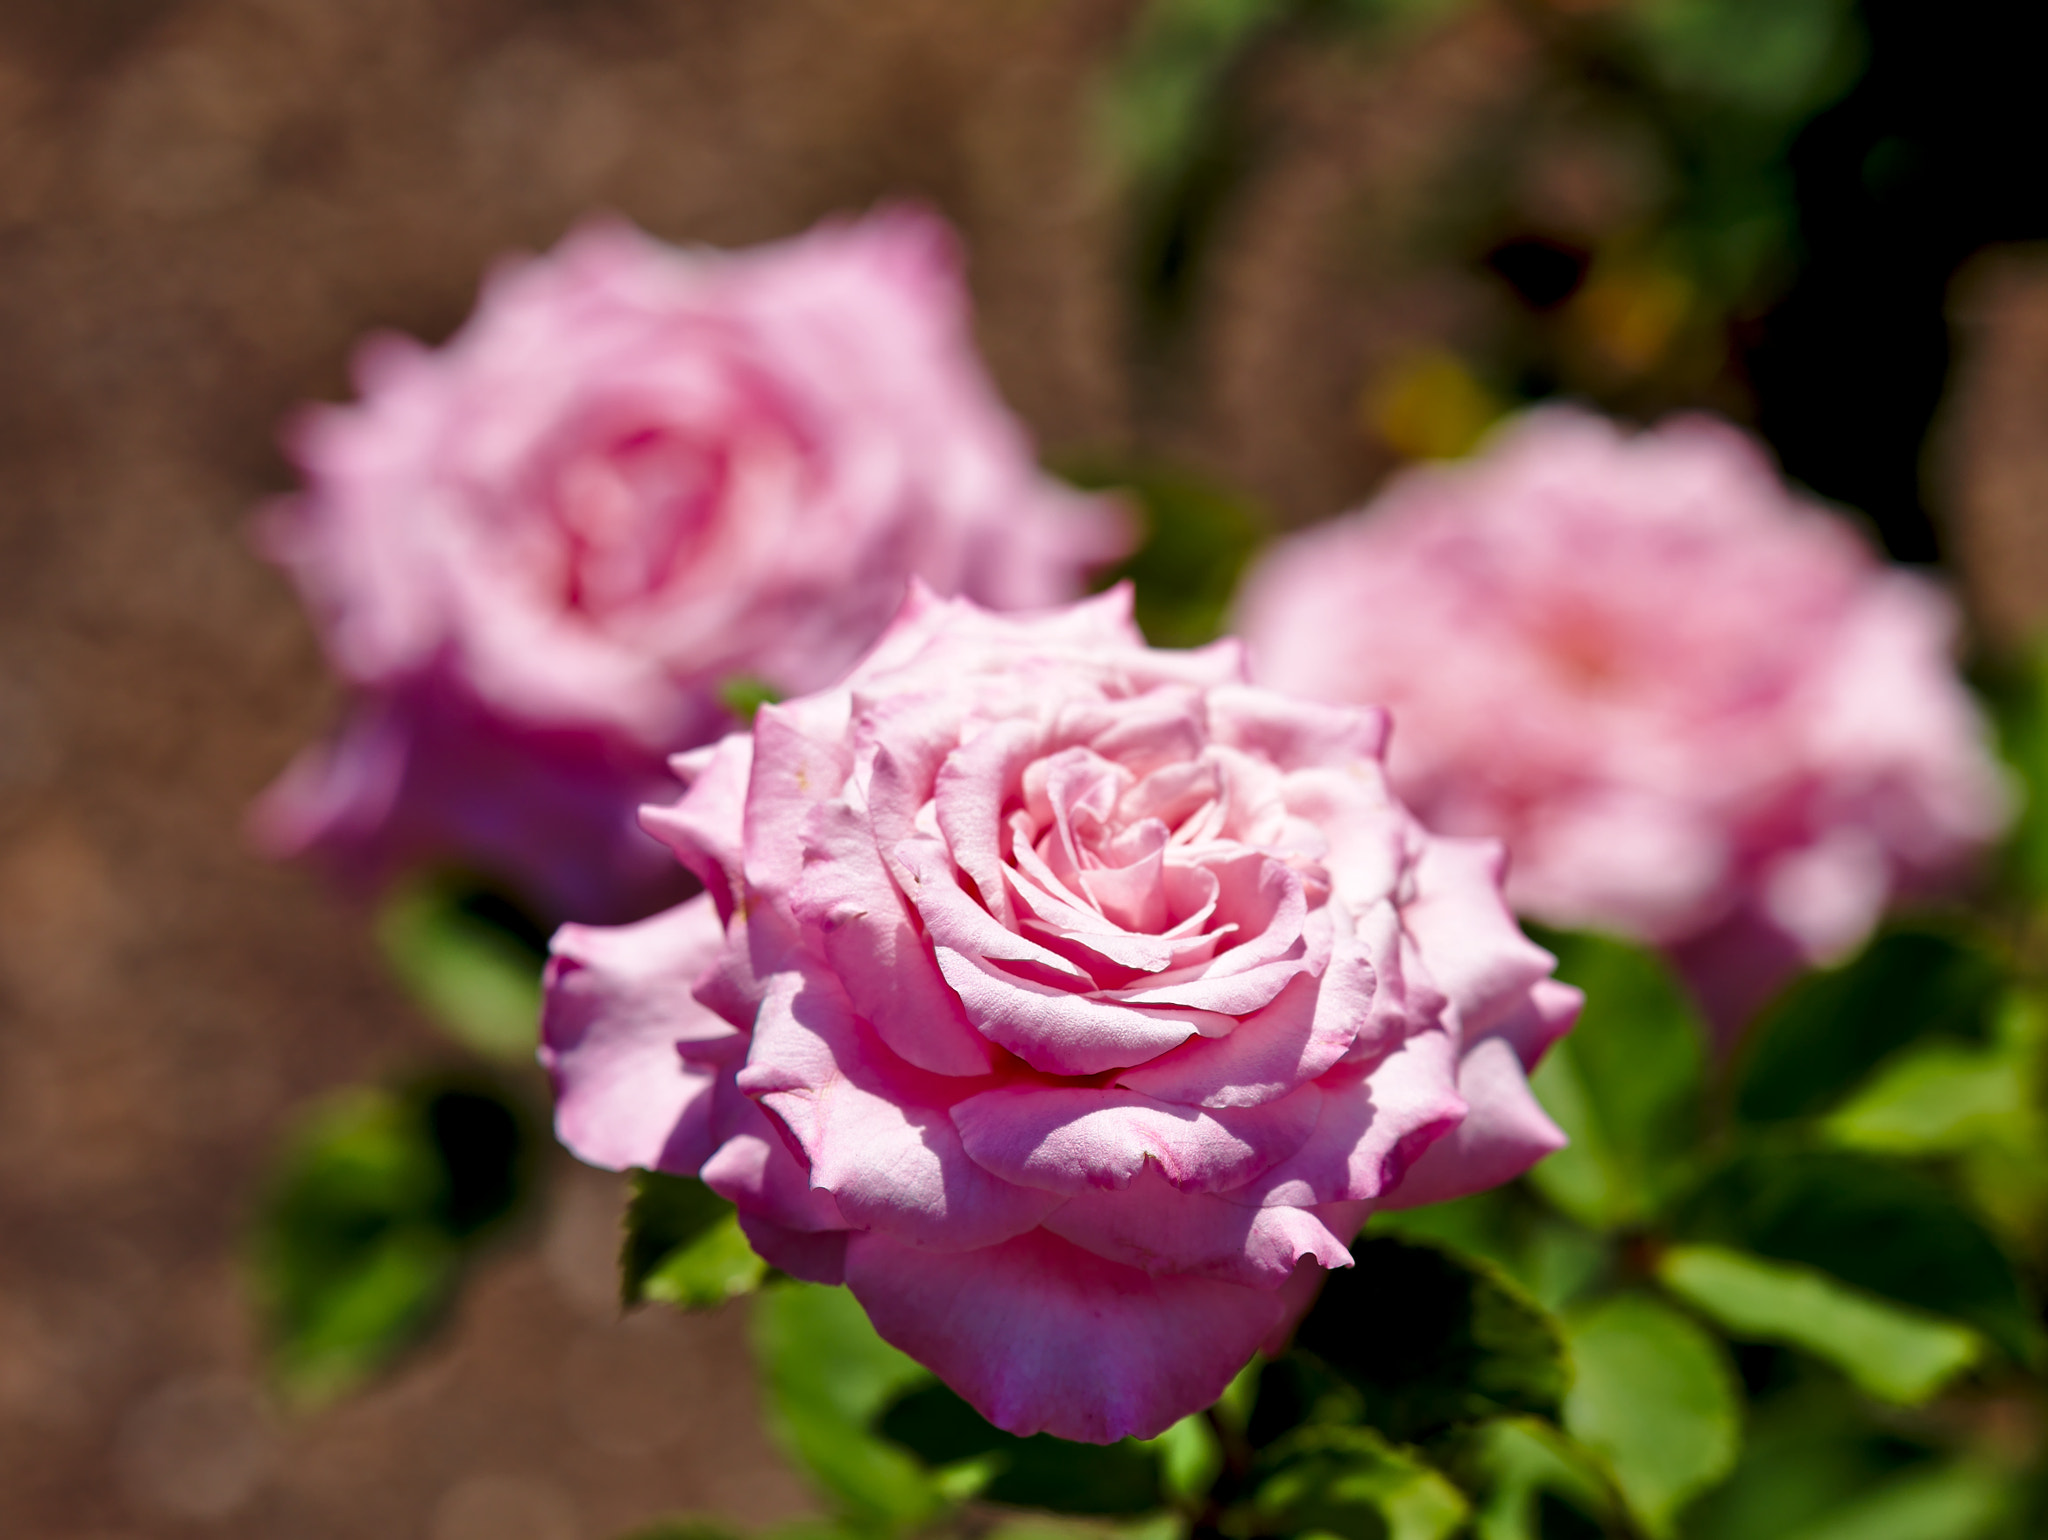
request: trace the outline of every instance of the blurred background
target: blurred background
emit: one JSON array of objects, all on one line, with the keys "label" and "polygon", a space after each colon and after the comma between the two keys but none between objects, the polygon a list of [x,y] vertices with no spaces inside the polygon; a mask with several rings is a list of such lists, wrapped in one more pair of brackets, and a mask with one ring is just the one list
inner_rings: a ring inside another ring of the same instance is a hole
[{"label": "blurred background", "polygon": [[494,255],[549,246],[586,211],[616,209],[668,240],[736,245],[792,234],[825,214],[903,195],[935,204],[962,230],[989,365],[1052,463],[1085,480],[1153,478],[1168,539],[1148,559],[1190,561],[1208,610],[1152,618],[1159,640],[1198,640],[1252,539],[1351,507],[1402,462],[1460,453],[1512,405],[1562,392],[1639,419],[1702,406],[1758,427],[1798,481],[1859,511],[1895,558],[1951,567],[1987,654],[2032,635],[2048,597],[2048,253],[2034,22],[1981,0],[1021,0],[8,0],[0,9],[0,1534],[89,1540],[181,1535],[599,1540],[666,1510],[713,1509],[751,1526],[802,1514],[811,1501],[759,1433],[742,1303],[705,1316],[617,1315],[612,1267],[620,1184],[548,1153],[544,1196],[483,1254],[448,1330],[391,1376],[319,1413],[285,1415],[269,1399],[245,1279],[246,1223],[292,1119],[330,1088],[458,1059],[388,975],[364,911],[246,849],[244,808],[338,707],[299,605],[247,544],[250,511],[291,484],[275,429],[299,401],[344,398],[353,340],[380,326],[440,341],[462,320]]}]

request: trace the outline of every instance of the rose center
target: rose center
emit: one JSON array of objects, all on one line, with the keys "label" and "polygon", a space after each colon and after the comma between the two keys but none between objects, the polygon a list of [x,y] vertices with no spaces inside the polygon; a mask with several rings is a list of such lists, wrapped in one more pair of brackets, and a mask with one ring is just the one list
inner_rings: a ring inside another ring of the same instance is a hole
[{"label": "rose center", "polygon": [[564,581],[566,605],[598,619],[637,607],[667,588],[679,572],[688,566],[710,534],[729,474],[728,458],[716,448],[661,427],[647,427],[615,436],[594,451],[571,458],[559,471],[552,505],[566,544]]}]

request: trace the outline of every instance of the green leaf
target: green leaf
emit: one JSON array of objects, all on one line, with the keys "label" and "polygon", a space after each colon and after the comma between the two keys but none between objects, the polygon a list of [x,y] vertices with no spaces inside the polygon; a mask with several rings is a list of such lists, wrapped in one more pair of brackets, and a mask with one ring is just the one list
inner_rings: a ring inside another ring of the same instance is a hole
[{"label": "green leaf", "polygon": [[736,675],[727,678],[719,685],[717,693],[720,702],[730,714],[743,724],[751,724],[761,706],[780,702],[784,698],[778,688],[752,675]]},{"label": "green leaf", "polygon": [[530,1063],[537,1038],[546,942],[536,926],[502,895],[468,879],[446,875],[401,886],[386,900],[377,917],[377,935],[389,967],[422,1008],[457,1041],[488,1058]]},{"label": "green leaf", "polygon": [[1203,1413],[1194,1413],[1184,1418],[1153,1439],[1140,1441],[1142,1447],[1152,1450],[1159,1463],[1159,1485],[1164,1494],[1175,1501],[1192,1506],[1209,1491],[1224,1467],[1224,1454],[1213,1425]]},{"label": "green leaf", "polygon": [[1977,1540],[1998,1530],[2017,1503],[2012,1479],[1972,1464],[1953,1463],[1907,1472],[1797,1529],[1787,1540]]},{"label": "green leaf", "polygon": [[1973,1325],[2023,1363],[2033,1363],[2040,1349],[2040,1327],[2012,1265],[1985,1226],[1940,1183],[1912,1167],[1851,1152],[1757,1147],[1739,1151],[1705,1181],[1676,1216],[1677,1239],[1725,1246],[1814,1268],[1875,1295]]},{"label": "green leaf", "polygon": [[[1533,1417],[1501,1418],[1477,1426],[1436,1447],[1446,1470],[1473,1499],[1473,1540],[1538,1540],[1558,1532],[1612,1534],[1623,1528],[1620,1496],[1599,1460],[1550,1423]],[[1546,1523],[1546,1510],[1553,1514],[1561,1508],[1579,1523]]]},{"label": "green leaf", "polygon": [[1595,1283],[1611,1264],[1612,1244],[1608,1239],[1560,1216],[1554,1209],[1533,1200],[1518,1183],[1463,1198],[1416,1208],[1374,1214],[1369,1223],[1370,1232],[1431,1242],[1496,1264],[1523,1286],[1548,1310],[1562,1309]]},{"label": "green leaf", "polygon": [[1659,1258],[1656,1272],[1667,1288],[1739,1339],[1778,1342],[1807,1350],[1837,1366],[1869,1394],[1901,1404],[1918,1404],[1980,1359],[1988,1344],[1973,1330],[1873,1298],[1809,1267],[1763,1260],[1718,1247],[1672,1247]]},{"label": "green leaf", "polygon": [[1244,568],[1265,537],[1265,521],[1247,501],[1185,473],[1153,466],[1088,465],[1066,468],[1067,479],[1082,487],[1120,490],[1130,495],[1143,515],[1145,535],[1138,549],[1107,581],[1129,579],[1135,587],[1135,618],[1148,640],[1158,647],[1188,647],[1210,642],[1222,633],[1229,604]]},{"label": "green leaf", "polygon": [[1260,1458],[1261,1478],[1252,1502],[1265,1534],[1327,1533],[1358,1540],[1447,1540],[1469,1516],[1469,1506],[1456,1486],[1412,1451],[1397,1449],[1371,1428],[1309,1425],[1271,1446]]},{"label": "green leaf", "polygon": [[1906,1155],[1958,1153],[1988,1144],[2022,1154],[2035,1154],[2046,1146],[2038,1086],[2045,1022],[2039,1001],[2013,990],[2001,1001],[1994,1018],[1994,1040],[1988,1048],[1942,1039],[1910,1045],[1880,1066],[1822,1125],[1822,1133],[1833,1143],[1874,1152]]},{"label": "green leaf", "polygon": [[1571,1145],[1540,1162],[1530,1174],[1530,1183],[1562,1212],[1599,1230],[1638,1224],[1657,1214],[1683,1179],[1699,1133],[1706,1032],[1686,994],[1661,959],[1646,950],[1603,936],[1538,932],[1538,939],[1560,958],[1556,976],[1585,990],[1587,1003],[1573,1032],[1553,1047],[1531,1081],[1541,1102],[1570,1138]]},{"label": "green leaf", "polygon": [[1620,1295],[1566,1319],[1576,1378],[1565,1402],[1565,1425],[1574,1437],[1607,1460],[1637,1520],[1654,1536],[1670,1535],[1680,1510],[1732,1470],[1740,1444],[1741,1397],[1733,1372],[1718,1344],[1692,1321],[1648,1296]]},{"label": "green leaf", "polygon": [[771,1434],[853,1523],[897,1531],[929,1523],[945,1509],[949,1498],[905,1449],[875,1434],[872,1426],[883,1410],[906,1391],[931,1380],[929,1372],[879,1338],[851,1294],[846,1289],[782,1281],[761,1290],[752,1309],[752,1331],[756,1361],[766,1389],[766,1418]]},{"label": "green leaf", "polygon": [[1489,1263],[1455,1254],[1435,1245],[1371,1234],[1352,1247],[1356,1266],[1331,1273],[1316,1304],[1296,1333],[1295,1347],[1335,1369],[1363,1398],[1362,1418],[1395,1439],[1412,1442],[1449,1427],[1515,1411],[1555,1416],[1569,1377],[1557,1324],[1509,1278]]},{"label": "green leaf", "polygon": [[1770,1008],[1754,1026],[1741,1062],[1734,1105],[1737,1118],[1754,1125],[1804,1118],[1824,1112],[1888,1057],[1914,1039],[1937,1035],[1982,1042],[2004,983],[2003,967],[1983,945],[1955,931],[1922,928],[1892,930],[1842,966],[1806,977]]},{"label": "green leaf", "polygon": [[1022,1439],[993,1427],[949,1387],[935,1382],[914,1387],[887,1409],[876,1426],[882,1435],[916,1454],[925,1464],[938,1470],[968,1464],[981,1476],[977,1494],[985,1500],[1075,1514],[1137,1515],[1163,1507],[1160,1452],[1156,1445],[1129,1440],[1106,1446],[1073,1443],[1042,1434]]},{"label": "green leaf", "polygon": [[710,1308],[759,1287],[768,1270],[740,1229],[733,1206],[696,1179],[636,1169],[633,1173],[620,1260],[622,1304],[657,1302],[689,1309]]},{"label": "green leaf", "polygon": [[526,1200],[529,1148],[519,1113],[485,1088],[429,1081],[401,1091],[357,1087],[319,1104],[299,1127],[269,1181],[250,1239],[254,1285],[271,1343],[273,1371],[289,1394],[309,1403],[329,1399],[386,1365],[434,1324],[453,1295],[463,1254],[508,1218]]},{"label": "green leaf", "polygon": [[1666,90],[1708,98],[1767,118],[1796,121],[1846,90],[1861,70],[1868,50],[1851,0],[1645,0],[1621,13],[1647,52]]}]

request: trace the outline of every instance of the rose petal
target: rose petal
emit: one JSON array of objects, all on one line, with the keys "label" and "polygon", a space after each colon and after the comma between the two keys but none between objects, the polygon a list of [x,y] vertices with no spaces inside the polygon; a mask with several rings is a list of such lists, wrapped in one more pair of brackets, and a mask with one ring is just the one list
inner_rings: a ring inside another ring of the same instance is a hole
[{"label": "rose petal", "polygon": [[1058,1203],[1054,1195],[1005,1181],[968,1157],[947,1108],[960,1093],[987,1083],[931,1075],[899,1061],[865,1032],[839,988],[823,974],[778,977],[759,1013],[749,1065],[739,1074],[739,1085],[779,1119],[809,1160],[811,1185],[830,1194],[849,1224],[886,1233],[907,1245],[953,1250],[988,1246],[1033,1227]]},{"label": "rose petal", "polygon": [[1351,1254],[1312,1212],[1285,1206],[1247,1207],[1210,1194],[1178,1192],[1155,1168],[1146,1168],[1122,1191],[1093,1190],[1072,1196],[1044,1222],[1046,1229],[1104,1258],[1153,1273],[1179,1273],[1214,1278],[1256,1289],[1276,1289],[1290,1278],[1299,1259],[1307,1256],[1326,1268],[1352,1265]]},{"label": "rose petal", "polygon": [[681,862],[704,883],[717,905],[721,920],[730,920],[743,886],[743,856],[741,845],[747,784],[751,773],[754,749],[751,735],[739,733],[727,736],[714,745],[672,758],[671,767],[689,783],[680,800],[669,806],[646,806],[639,811],[642,827],[673,850]]},{"label": "rose petal", "polygon": [[[692,1173],[711,1152],[710,1089],[719,1062],[743,1052],[746,1038],[692,997],[692,987],[724,943],[711,896],[703,895],[651,919],[612,929],[565,925],[552,940],[538,1056],[556,1084],[556,1135],[579,1159],[610,1170],[637,1166]],[[685,1063],[677,1046],[686,1044],[695,1063]]]},{"label": "rose petal", "polygon": [[1344,1200],[1371,1198],[1391,1189],[1421,1152],[1456,1126],[1468,1109],[1458,1093],[1453,1045],[1447,1033],[1432,1029],[1410,1038],[1366,1075],[1346,1066],[1324,1076],[1318,1122],[1310,1137],[1292,1155],[1232,1196],[1238,1201],[1306,1207]]},{"label": "rose petal", "polygon": [[912,1251],[878,1235],[856,1235],[847,1248],[847,1281],[882,1337],[929,1366],[995,1425],[1021,1437],[1043,1432],[1074,1441],[1108,1444],[1125,1437],[1150,1437],[1215,1400],[1268,1334],[1285,1321],[1287,1305],[1274,1294],[1193,1276],[1155,1276],[1105,1260],[1041,1230],[997,1246],[944,1256]]},{"label": "rose petal", "polygon": [[1496,841],[1427,838],[1415,871],[1416,895],[1402,910],[1402,922],[1426,958],[1430,976],[1457,1010],[1468,1040],[1522,1002],[1530,985],[1549,976],[1556,960],[1520,931],[1500,894],[1506,852]]},{"label": "rose petal", "polygon": [[1335,958],[1320,980],[1298,977],[1269,1005],[1224,1037],[1192,1040],[1158,1058],[1117,1075],[1116,1085],[1166,1101],[1212,1107],[1250,1106],[1275,1099],[1330,1070],[1344,1057],[1369,1015],[1374,986],[1374,971],[1362,951],[1352,950]]},{"label": "rose petal", "polygon": [[1070,1194],[1101,1188],[1125,1188],[1149,1160],[1156,1163],[1168,1181],[1181,1190],[1216,1191],[1241,1187],[1301,1149],[1316,1126],[1322,1092],[1312,1083],[1274,1101],[1247,1108],[1198,1108],[1167,1103],[1135,1092],[1079,1086],[1012,1086],[986,1091],[958,1103],[951,1111],[968,1154],[979,1164],[1012,1182]]},{"label": "rose petal", "polygon": [[845,1230],[810,1231],[790,1229],[742,1209],[736,1217],[752,1248],[770,1265],[795,1278],[831,1287],[845,1283],[847,1246],[853,1232]]},{"label": "rose petal", "polygon": [[1503,1036],[1484,1039],[1464,1056],[1459,1069],[1458,1090],[1468,1109],[1463,1121],[1418,1156],[1397,1183],[1380,1198],[1377,1206],[1392,1209],[1415,1207],[1480,1192],[1516,1178],[1544,1156],[1566,1145],[1566,1138],[1534,1098],[1512,1044]]},{"label": "rose petal", "polygon": [[834,800],[815,809],[804,825],[804,873],[790,905],[862,1015],[893,1052],[915,1066],[938,1074],[968,1076],[987,1073],[996,1063],[992,1046],[974,1027],[941,973],[927,942],[916,932],[904,897],[886,870],[865,817],[847,802]]}]

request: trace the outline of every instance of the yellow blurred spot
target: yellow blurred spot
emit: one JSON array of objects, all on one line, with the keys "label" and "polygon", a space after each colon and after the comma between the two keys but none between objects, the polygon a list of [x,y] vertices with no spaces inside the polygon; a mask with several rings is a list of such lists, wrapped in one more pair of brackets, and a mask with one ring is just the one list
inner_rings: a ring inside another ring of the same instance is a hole
[{"label": "yellow blurred spot", "polygon": [[1366,389],[1359,407],[1364,425],[1396,453],[1408,459],[1452,459],[1468,452],[1506,408],[1453,354],[1435,349],[1410,354],[1392,365]]},{"label": "yellow blurred spot", "polygon": [[1606,361],[1629,374],[1645,373],[1662,360],[1691,311],[1695,289],[1689,280],[1671,269],[1659,267],[1623,267],[1596,271],[1572,303],[1572,319]]}]

